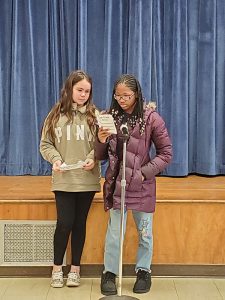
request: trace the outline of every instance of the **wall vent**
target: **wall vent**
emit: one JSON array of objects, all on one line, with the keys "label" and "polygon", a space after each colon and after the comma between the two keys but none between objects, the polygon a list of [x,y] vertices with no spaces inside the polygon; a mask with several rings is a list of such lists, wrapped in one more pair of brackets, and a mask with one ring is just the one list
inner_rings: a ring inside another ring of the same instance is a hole
[{"label": "wall vent", "polygon": [[[4,220],[0,220],[0,266],[45,266],[52,265],[53,261],[53,240],[56,221],[18,221],[12,220],[8,221]],[[64,264],[65,262],[65,256],[64,258]]]}]

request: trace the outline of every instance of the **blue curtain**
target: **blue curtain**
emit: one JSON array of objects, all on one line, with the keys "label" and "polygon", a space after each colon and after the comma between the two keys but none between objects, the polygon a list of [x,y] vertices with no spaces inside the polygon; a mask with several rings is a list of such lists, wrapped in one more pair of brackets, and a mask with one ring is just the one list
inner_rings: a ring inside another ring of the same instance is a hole
[{"label": "blue curtain", "polygon": [[209,175],[225,174],[225,137],[224,133],[225,123],[225,41],[225,0],[184,0],[182,1],[154,1],[153,35],[154,43],[156,85],[156,96],[159,111],[165,118],[173,140],[174,154],[173,163],[166,169],[166,174],[178,176],[193,173],[197,173]]},{"label": "blue curtain", "polygon": [[225,174],[225,137],[223,132],[225,127],[225,11],[225,0],[218,0],[80,0],[0,0],[0,135],[0,175],[39,175],[50,174],[50,167],[39,155],[39,142],[42,123],[49,110],[57,100],[63,82],[71,70],[82,68],[92,75],[94,83],[94,102],[101,110],[109,107],[113,82],[122,73],[132,73],[138,77],[141,83],[145,97],[156,101],[158,110],[165,120],[173,141],[174,153],[173,162],[163,174],[171,176],[184,176],[190,173],[196,173],[210,175]]}]

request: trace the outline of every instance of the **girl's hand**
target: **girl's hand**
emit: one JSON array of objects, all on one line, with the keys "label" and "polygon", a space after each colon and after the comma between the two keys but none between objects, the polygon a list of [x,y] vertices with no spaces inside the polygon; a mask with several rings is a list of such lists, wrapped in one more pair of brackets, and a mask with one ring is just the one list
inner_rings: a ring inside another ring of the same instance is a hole
[{"label": "girl's hand", "polygon": [[62,166],[62,161],[60,160],[58,160],[54,162],[52,168],[53,171],[56,172],[62,172],[60,169],[61,164]]},{"label": "girl's hand", "polygon": [[100,127],[98,131],[98,138],[100,142],[101,143],[105,143],[107,139],[111,134],[109,131],[109,129],[103,129],[103,127]]},{"label": "girl's hand", "polygon": [[95,164],[94,160],[92,159],[86,159],[85,161],[85,165],[83,167],[84,170],[90,170],[94,168]]}]

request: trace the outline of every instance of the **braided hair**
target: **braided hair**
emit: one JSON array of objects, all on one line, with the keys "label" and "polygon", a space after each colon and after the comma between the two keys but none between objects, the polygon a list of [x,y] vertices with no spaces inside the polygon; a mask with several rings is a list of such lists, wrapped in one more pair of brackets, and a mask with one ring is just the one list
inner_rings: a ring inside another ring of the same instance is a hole
[{"label": "braided hair", "polygon": [[[126,121],[130,122],[131,127],[135,126],[138,121],[140,125],[140,133],[143,134],[145,126],[144,117],[143,118],[144,111],[143,107],[144,101],[142,94],[141,87],[139,82],[133,75],[127,74],[122,74],[116,81],[113,88],[111,105],[110,108],[110,112],[113,116],[116,122],[122,122]],[[135,95],[136,105],[135,103],[134,109],[130,116],[127,121],[126,119],[125,121],[125,113],[118,103],[118,102],[114,97],[115,92],[117,87],[119,84],[123,84],[127,86],[130,90],[132,90]]]}]

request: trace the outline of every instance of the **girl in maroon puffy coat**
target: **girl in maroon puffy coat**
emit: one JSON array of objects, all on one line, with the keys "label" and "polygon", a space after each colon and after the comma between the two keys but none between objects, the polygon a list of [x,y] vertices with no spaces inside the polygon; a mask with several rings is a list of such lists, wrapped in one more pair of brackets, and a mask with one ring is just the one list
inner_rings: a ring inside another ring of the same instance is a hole
[{"label": "girl in maroon puffy coat", "polygon": [[[110,112],[113,116],[117,129],[117,134],[111,134],[107,129],[99,128],[98,133],[98,139],[95,144],[96,158],[99,160],[109,159],[109,165],[106,172],[104,186],[103,190],[105,210],[110,210],[110,217],[108,225],[105,244],[104,263],[104,269],[101,280],[101,292],[105,295],[112,295],[117,294],[117,290],[115,282],[115,278],[119,271],[120,221],[120,213],[121,191],[123,140],[123,135],[120,129],[122,124],[126,124],[128,128],[129,134],[126,150],[126,164],[125,221],[126,226],[127,210],[132,210],[133,217],[135,222],[139,237],[139,242],[135,270],[137,274],[136,281],[134,285],[133,292],[138,293],[144,293],[149,291],[151,286],[151,265],[153,245],[152,230],[152,217],[155,210],[156,195],[155,180],[155,175],[159,173],[165,168],[172,158],[172,145],[164,122],[157,112],[149,106],[144,104],[140,85],[137,79],[132,75],[124,74],[115,83],[113,90]],[[155,157],[150,157],[150,149],[153,142],[156,152]]]}]

